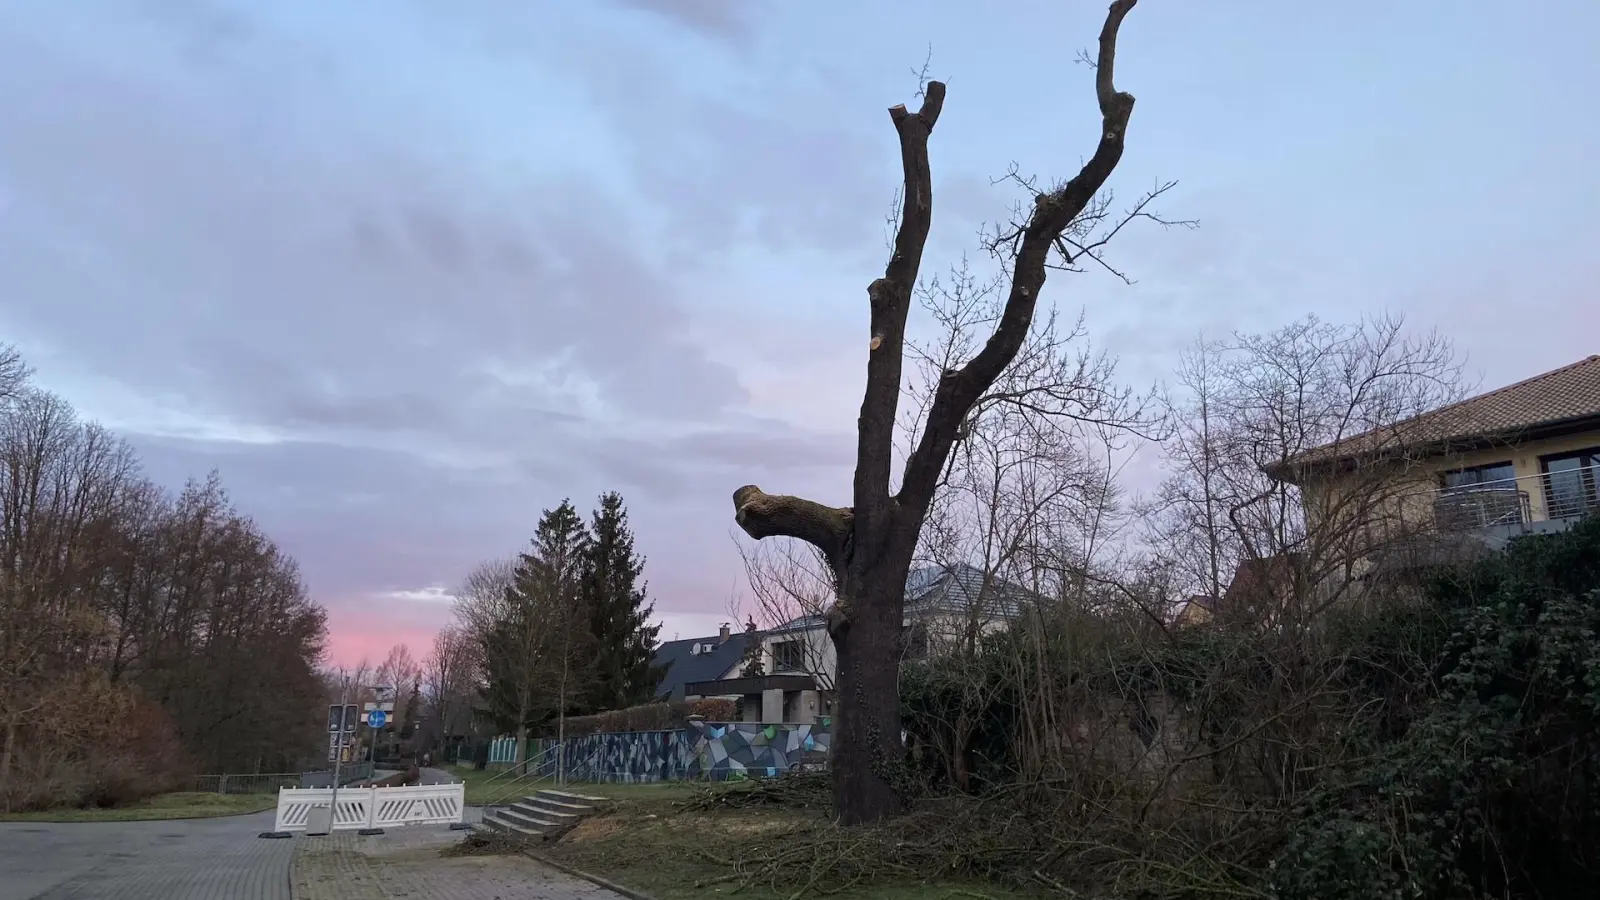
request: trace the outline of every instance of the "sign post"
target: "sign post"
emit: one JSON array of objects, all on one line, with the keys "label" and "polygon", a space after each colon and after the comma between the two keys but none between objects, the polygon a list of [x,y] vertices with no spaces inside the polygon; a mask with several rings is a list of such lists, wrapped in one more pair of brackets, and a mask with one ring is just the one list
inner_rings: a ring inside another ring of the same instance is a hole
[{"label": "sign post", "polygon": [[341,769],[347,738],[355,732],[359,719],[359,707],[353,704],[348,704],[349,681],[347,676],[342,684],[340,703],[329,707],[330,750],[334,757],[334,763],[330,804],[330,834],[336,824],[338,795],[341,779]]}]

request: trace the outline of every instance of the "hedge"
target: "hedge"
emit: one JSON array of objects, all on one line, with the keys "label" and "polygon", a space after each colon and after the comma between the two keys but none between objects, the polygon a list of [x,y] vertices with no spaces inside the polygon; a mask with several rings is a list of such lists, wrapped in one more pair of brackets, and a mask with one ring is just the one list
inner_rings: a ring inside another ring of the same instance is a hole
[{"label": "hedge", "polygon": [[[736,703],[730,700],[712,698],[654,703],[603,712],[591,715],[567,718],[564,723],[564,732],[567,737],[580,737],[588,734],[671,730],[684,727],[692,716],[697,716],[706,721],[732,721],[737,715]],[[544,737],[557,737],[557,725],[551,722],[545,729]]]}]

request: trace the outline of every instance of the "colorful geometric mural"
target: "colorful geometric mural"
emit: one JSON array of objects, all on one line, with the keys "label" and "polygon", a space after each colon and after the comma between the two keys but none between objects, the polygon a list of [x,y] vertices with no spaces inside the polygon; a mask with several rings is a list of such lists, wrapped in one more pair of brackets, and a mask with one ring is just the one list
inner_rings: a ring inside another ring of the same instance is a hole
[{"label": "colorful geometric mural", "polygon": [[564,765],[568,778],[590,781],[634,783],[682,780],[687,758],[687,735],[681,730],[588,735],[567,739],[560,757],[554,750],[555,741],[542,742],[537,768],[541,775],[555,776],[558,765]]},{"label": "colorful geometric mural", "polygon": [[689,779],[726,780],[739,778],[775,776],[786,772],[825,768],[829,744],[830,720],[825,716],[818,725],[784,725],[753,723],[714,723],[692,722],[685,730],[692,740],[692,758],[685,770]]},{"label": "colorful geometric mural", "polygon": [[[684,729],[587,735],[568,739],[563,749],[564,763],[568,778],[591,781],[630,783],[684,780],[718,780],[774,776],[790,771],[814,770],[826,768],[831,720],[826,716],[816,725],[690,722]],[[555,776],[558,763],[554,740],[540,740],[531,748],[532,767],[541,775]]]}]

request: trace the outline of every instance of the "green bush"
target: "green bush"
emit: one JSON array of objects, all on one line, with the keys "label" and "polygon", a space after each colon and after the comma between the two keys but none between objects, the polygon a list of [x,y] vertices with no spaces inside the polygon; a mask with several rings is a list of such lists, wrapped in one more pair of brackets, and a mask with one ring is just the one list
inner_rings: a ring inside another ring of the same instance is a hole
[{"label": "green bush", "polygon": [[1431,677],[1439,690],[1391,740],[1376,734],[1369,761],[1330,782],[1307,803],[1303,820],[1288,836],[1272,867],[1271,888],[1281,900],[1443,900],[1510,897],[1592,898],[1600,868],[1600,518],[1591,518],[1563,535],[1520,538],[1505,551],[1470,568],[1440,575],[1428,589],[1427,605],[1448,628]]}]

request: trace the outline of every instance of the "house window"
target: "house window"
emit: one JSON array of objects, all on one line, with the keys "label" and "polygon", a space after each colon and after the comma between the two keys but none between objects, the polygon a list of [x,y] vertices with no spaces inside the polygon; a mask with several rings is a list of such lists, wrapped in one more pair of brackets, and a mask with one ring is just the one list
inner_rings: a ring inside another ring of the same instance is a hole
[{"label": "house window", "polygon": [[1467,529],[1506,524],[1520,524],[1525,519],[1523,511],[1524,498],[1516,483],[1514,466],[1509,460],[1486,465],[1459,469],[1441,474],[1442,490],[1436,502],[1436,519],[1442,529]]},{"label": "house window", "polygon": [[1448,490],[1477,490],[1514,487],[1515,477],[1514,465],[1509,461],[1486,465],[1466,468],[1444,473],[1441,477],[1444,488]]},{"label": "house window", "polygon": [[1545,501],[1548,517],[1553,519],[1582,517],[1600,506],[1600,463],[1600,446],[1572,453],[1541,457]]},{"label": "house window", "polygon": [[783,672],[800,672],[804,670],[804,657],[802,641],[798,640],[787,640],[774,643],[772,647],[774,663],[774,673]]}]

